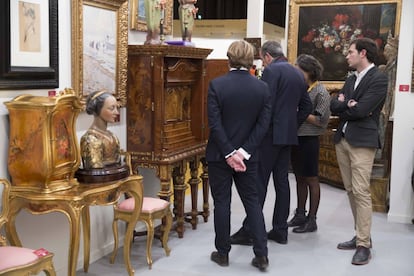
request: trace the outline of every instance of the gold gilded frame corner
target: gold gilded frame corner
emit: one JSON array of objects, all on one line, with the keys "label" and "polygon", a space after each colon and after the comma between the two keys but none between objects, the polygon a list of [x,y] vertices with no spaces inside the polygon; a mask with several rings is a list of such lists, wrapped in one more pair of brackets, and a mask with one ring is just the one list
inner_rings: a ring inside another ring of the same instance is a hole
[{"label": "gold gilded frame corner", "polygon": [[[379,4],[397,4],[396,10],[394,35],[399,35],[400,26],[401,10],[402,0],[348,0],[344,1],[326,0],[291,0],[289,6],[288,32],[287,51],[287,56],[289,61],[293,63],[297,57],[301,53],[298,53],[298,48],[299,20],[300,22],[299,13],[299,9],[302,7],[315,7],[338,6],[360,5]],[[328,90],[329,91],[338,90],[342,88],[344,81],[326,81],[322,80],[323,83]]]},{"label": "gold gilded frame corner", "polygon": [[[147,24],[145,20],[141,19],[138,17],[139,9],[139,1],[145,1],[143,0],[130,0],[130,29],[133,30],[145,32],[147,31]],[[173,0],[167,0],[164,24],[164,34],[167,35],[171,35],[172,33],[173,11]]]},{"label": "gold gilded frame corner", "polygon": [[114,94],[120,106],[122,107],[126,106],[127,96],[126,97],[127,75],[128,45],[128,0],[72,0],[72,69],[72,86],[81,100],[83,107],[85,104],[87,95],[84,91],[83,74],[84,74],[83,61],[83,48],[84,44],[83,31],[83,9],[84,5],[88,5],[116,12],[117,23],[116,25],[117,39],[115,73],[115,89]]}]

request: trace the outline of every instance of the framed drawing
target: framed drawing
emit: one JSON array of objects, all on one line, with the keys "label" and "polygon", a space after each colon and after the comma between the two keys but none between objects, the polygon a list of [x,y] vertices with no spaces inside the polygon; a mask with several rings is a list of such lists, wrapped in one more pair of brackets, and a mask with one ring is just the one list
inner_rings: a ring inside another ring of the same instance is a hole
[{"label": "framed drawing", "polygon": [[324,67],[324,71],[322,79],[329,90],[342,88],[341,87],[348,74],[353,69],[349,68],[345,58],[351,41],[359,37],[369,37],[376,41],[380,51],[380,55],[378,64],[386,63],[385,58],[382,53],[387,40],[388,32],[391,32],[395,37],[399,32],[401,5],[401,0],[378,1],[376,0],[349,0],[345,1],[321,0],[292,0],[290,5],[288,37],[288,59],[292,62],[301,54],[309,54],[314,56],[321,62]]},{"label": "framed drawing", "polygon": [[[121,107],[126,105],[127,58],[128,42],[128,0],[72,0],[72,85],[84,104],[88,95],[94,91],[105,90],[113,93]],[[82,21],[83,18],[94,19]]]},{"label": "framed drawing", "polygon": [[51,0],[47,1],[41,0],[5,0],[0,2],[0,89],[28,89],[55,88],[59,86],[58,55],[58,0]]},{"label": "framed drawing", "polygon": [[[147,31],[147,27],[145,9],[144,0],[130,0],[130,26],[131,30],[135,30],[145,32]],[[172,34],[173,7],[173,0],[166,0],[166,5],[164,25],[164,35],[168,35]]]}]

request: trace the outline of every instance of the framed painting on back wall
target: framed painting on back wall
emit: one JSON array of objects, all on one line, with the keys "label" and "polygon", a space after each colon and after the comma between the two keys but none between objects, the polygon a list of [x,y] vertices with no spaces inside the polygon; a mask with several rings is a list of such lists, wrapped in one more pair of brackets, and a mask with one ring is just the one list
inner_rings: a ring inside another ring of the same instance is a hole
[{"label": "framed painting on back wall", "polygon": [[[130,0],[130,26],[131,30],[135,30],[145,32],[147,31],[147,18],[145,10],[145,0]],[[165,15],[164,24],[164,35],[168,35],[172,34],[173,9],[173,0],[166,0],[166,9],[164,15]],[[162,0],[149,0],[155,2],[159,2]]]},{"label": "framed painting on back wall", "polygon": [[[120,106],[125,106],[126,100],[127,62],[128,38],[128,0],[72,0],[72,85],[74,89],[79,95],[83,104],[86,102],[86,98],[91,92],[105,90],[114,94]],[[90,20],[82,20],[86,18]]]},{"label": "framed painting on back wall", "polygon": [[401,0],[378,1],[374,0],[359,1],[355,0],[342,1],[324,0],[292,0],[290,5],[288,37],[288,59],[293,63],[299,54],[309,54],[314,56],[321,62],[324,67],[324,71],[322,79],[328,90],[337,89],[341,88],[351,68],[349,68],[345,58],[351,41],[360,37],[368,37],[376,41],[380,51],[380,55],[377,65],[386,63],[385,58],[382,54],[387,38],[389,31],[395,36],[399,34],[401,6]]},{"label": "framed painting on back wall", "polygon": [[28,89],[55,88],[59,86],[58,55],[58,0],[51,0],[47,1],[43,0],[2,0],[0,6],[0,89]]}]

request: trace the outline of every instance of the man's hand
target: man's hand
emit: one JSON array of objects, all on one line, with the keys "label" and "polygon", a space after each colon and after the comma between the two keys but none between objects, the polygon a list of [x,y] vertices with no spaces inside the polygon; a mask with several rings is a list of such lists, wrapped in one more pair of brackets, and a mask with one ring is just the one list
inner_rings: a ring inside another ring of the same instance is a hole
[{"label": "man's hand", "polygon": [[347,106],[350,108],[355,106],[358,102],[353,99],[352,99],[348,101]]},{"label": "man's hand", "polygon": [[342,93],[338,95],[338,101],[343,102],[345,101],[345,97],[343,93]]},{"label": "man's hand", "polygon": [[236,152],[235,154],[231,156],[226,159],[227,164],[237,172],[242,172],[246,171],[246,167],[244,163],[242,158],[240,158],[240,154],[242,156],[241,154]]}]

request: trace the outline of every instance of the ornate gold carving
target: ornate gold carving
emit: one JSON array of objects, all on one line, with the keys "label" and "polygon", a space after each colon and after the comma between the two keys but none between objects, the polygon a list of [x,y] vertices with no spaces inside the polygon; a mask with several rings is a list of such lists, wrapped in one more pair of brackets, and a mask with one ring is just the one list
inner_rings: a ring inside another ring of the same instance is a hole
[{"label": "ornate gold carving", "polygon": [[72,85],[84,105],[86,100],[87,95],[83,85],[84,72],[83,63],[84,65],[83,50],[84,42],[83,23],[83,9],[84,5],[88,5],[116,12],[117,23],[116,21],[117,34],[116,41],[117,41],[115,79],[115,88],[114,95],[121,106],[125,106],[127,98],[126,93],[127,78],[128,46],[128,0],[73,0],[72,3]]}]

